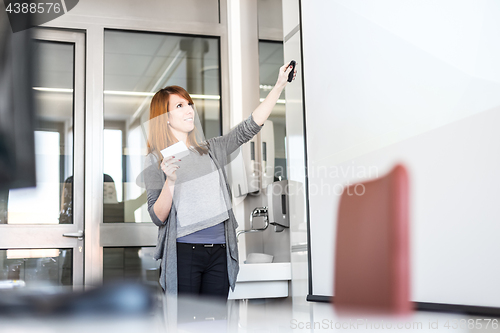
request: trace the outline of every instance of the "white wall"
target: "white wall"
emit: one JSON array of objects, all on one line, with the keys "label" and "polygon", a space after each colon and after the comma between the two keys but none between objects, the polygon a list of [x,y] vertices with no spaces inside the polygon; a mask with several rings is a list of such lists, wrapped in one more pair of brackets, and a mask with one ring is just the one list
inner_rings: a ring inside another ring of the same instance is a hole
[{"label": "white wall", "polygon": [[402,161],[409,169],[411,190],[411,245],[412,297],[413,301],[492,306],[500,306],[499,268],[500,200],[500,148],[500,68],[500,3],[496,1],[435,0],[431,1],[389,0],[370,1],[352,0],[302,0],[302,25],[304,56],[304,70],[312,260],[314,295],[332,295],[334,237],[339,195],[342,185],[385,174],[396,162]]}]

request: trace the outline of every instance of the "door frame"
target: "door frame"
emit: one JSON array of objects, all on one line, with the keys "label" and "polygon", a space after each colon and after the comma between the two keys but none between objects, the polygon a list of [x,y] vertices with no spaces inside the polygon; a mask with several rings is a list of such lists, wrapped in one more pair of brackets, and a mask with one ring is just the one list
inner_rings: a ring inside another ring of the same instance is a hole
[{"label": "door frame", "polygon": [[[50,29],[33,28],[33,39],[42,41],[74,44],[73,118],[73,224],[29,225],[22,224],[18,225],[0,225],[0,244],[3,249],[55,249],[69,248],[73,250],[73,288],[80,288],[84,283],[84,163],[85,105],[84,101],[85,93],[85,34],[81,32]],[[82,237],[64,237],[63,234],[78,234],[82,232]]]}]

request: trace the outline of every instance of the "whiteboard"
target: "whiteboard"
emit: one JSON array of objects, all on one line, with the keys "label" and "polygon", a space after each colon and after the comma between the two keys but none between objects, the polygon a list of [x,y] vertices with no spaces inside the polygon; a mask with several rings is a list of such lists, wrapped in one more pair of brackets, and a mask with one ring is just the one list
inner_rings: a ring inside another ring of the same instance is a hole
[{"label": "whiteboard", "polygon": [[500,239],[500,25],[500,2],[481,0],[433,0],[429,1],[389,0],[366,1],[356,0],[308,0],[301,3],[307,144],[309,192],[310,238],[313,295],[333,296],[333,266],[336,218],[340,193],[344,185],[384,175],[399,161],[406,165],[410,175],[410,239],[411,295],[413,301],[500,307]]}]

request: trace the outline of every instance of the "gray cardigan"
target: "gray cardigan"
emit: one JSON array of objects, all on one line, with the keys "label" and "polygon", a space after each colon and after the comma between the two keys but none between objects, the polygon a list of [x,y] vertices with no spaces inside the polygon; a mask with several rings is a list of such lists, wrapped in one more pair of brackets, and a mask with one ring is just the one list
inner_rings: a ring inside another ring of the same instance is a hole
[{"label": "gray cardigan", "polygon": [[[177,225],[175,206],[172,206],[166,221],[161,221],[154,212],[153,206],[157,199],[166,180],[166,176],[162,170],[158,168],[154,155],[150,154],[151,166],[145,169],[144,176],[148,200],[148,210],[152,220],[159,228],[156,248],[154,258],[161,261],[160,285],[169,294],[177,295],[177,255],[176,251]],[[208,146],[208,152],[217,167],[221,179],[224,183],[220,187],[228,192],[228,197],[232,198],[230,186],[228,182],[225,167],[228,163],[228,156],[258,133],[262,127],[256,124],[251,115],[227,134],[207,140]],[[239,270],[236,231],[238,224],[231,208],[229,212],[229,219],[225,221],[225,230],[228,276],[231,289],[234,291],[237,275]]]}]

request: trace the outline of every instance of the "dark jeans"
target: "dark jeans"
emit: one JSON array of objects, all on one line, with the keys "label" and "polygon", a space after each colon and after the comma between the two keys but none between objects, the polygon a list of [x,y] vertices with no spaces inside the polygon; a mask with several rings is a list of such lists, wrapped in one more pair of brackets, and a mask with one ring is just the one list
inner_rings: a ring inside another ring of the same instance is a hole
[{"label": "dark jeans", "polygon": [[227,299],[229,291],[226,250],[225,244],[214,244],[211,248],[201,244],[177,243],[177,261],[178,283],[178,294],[202,295],[220,298]]}]

